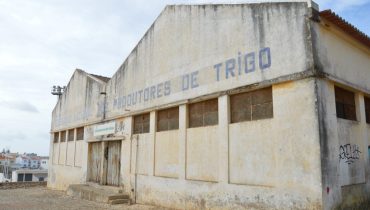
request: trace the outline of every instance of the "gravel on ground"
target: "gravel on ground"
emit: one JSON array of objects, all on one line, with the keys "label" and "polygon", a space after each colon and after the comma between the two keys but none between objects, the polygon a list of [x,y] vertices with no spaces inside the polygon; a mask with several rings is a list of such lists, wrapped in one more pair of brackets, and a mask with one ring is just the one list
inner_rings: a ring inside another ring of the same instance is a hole
[{"label": "gravel on ground", "polygon": [[137,204],[133,205],[122,204],[118,205],[112,205],[90,201],[84,200],[66,195],[64,191],[59,191],[51,190],[45,187],[34,187],[36,188],[18,189],[0,190],[0,210],[100,210],[109,209],[116,210],[114,209],[127,210],[151,210],[164,209],[157,207]]}]

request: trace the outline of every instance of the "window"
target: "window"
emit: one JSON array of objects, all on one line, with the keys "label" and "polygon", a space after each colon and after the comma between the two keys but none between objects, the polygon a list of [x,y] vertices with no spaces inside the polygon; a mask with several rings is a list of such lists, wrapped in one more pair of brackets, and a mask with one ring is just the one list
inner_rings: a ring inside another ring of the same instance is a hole
[{"label": "window", "polygon": [[159,132],[161,131],[174,130],[179,128],[179,108],[177,107],[173,108],[167,109],[166,110],[162,110],[158,111],[157,118],[157,131]]},{"label": "window", "polygon": [[337,117],[340,118],[350,120],[357,120],[356,115],[355,98],[354,93],[338,87],[335,87],[335,93],[336,109]]},{"label": "window", "polygon": [[84,127],[79,127],[81,128],[77,128],[77,139],[75,140],[83,140],[84,138]]},{"label": "window", "polygon": [[366,97],[364,98],[365,104],[365,111],[366,119],[366,123],[370,124],[370,98]]},{"label": "window", "polygon": [[148,113],[146,114],[145,114],[134,116],[134,132],[132,133],[136,134],[145,133],[149,133],[150,125],[150,114]]},{"label": "window", "polygon": [[74,129],[70,129],[69,131],[68,129],[68,141],[74,141]]},{"label": "window", "polygon": [[219,124],[218,123],[218,98],[191,104],[189,106],[189,126],[190,128],[206,126],[215,125]]},{"label": "window", "polygon": [[272,88],[270,87],[250,92],[242,93],[230,96],[231,121],[231,123],[235,123],[239,122],[271,118],[273,117],[273,109]]},{"label": "window", "polygon": [[53,141],[54,143],[58,143],[59,139],[59,132],[54,132],[54,136]]},{"label": "window", "polygon": [[66,140],[66,131],[62,131],[60,134],[60,142],[65,142]]}]

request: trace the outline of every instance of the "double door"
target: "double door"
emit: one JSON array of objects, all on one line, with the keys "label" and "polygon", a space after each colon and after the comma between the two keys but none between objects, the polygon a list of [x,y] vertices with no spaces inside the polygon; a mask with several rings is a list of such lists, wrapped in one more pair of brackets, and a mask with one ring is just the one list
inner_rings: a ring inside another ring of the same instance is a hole
[{"label": "double door", "polygon": [[121,141],[104,141],[102,142],[97,142],[89,143],[89,151],[88,174],[88,181],[95,182],[103,185],[107,185],[120,186],[120,171],[121,145]]}]

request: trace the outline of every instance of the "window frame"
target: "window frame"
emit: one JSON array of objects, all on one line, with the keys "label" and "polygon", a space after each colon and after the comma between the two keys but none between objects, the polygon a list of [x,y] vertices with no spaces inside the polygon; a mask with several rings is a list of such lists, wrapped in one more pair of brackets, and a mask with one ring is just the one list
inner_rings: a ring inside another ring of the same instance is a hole
[{"label": "window frame", "polygon": [[[76,141],[79,141],[84,140],[84,127],[80,127],[76,128]],[[82,131],[82,132],[79,131],[83,130]],[[82,135],[79,134],[83,133],[82,134]],[[83,136],[82,137],[82,138],[79,137]]]},{"label": "window frame", "polygon": [[[145,114],[141,114],[133,116],[133,129],[132,133],[135,134],[141,134],[150,133],[150,113],[143,113]],[[140,126],[140,130],[138,127],[135,126]],[[146,120],[148,121],[143,121]]]},{"label": "window frame", "polygon": [[69,142],[74,141],[74,139],[75,133],[73,132],[75,132],[74,129],[70,129],[68,130],[67,141]]},{"label": "window frame", "polygon": [[[62,142],[66,142],[66,136],[67,138],[66,131],[66,130],[62,131],[60,133],[59,139],[61,140],[59,140],[62,144]],[[63,136],[64,133],[64,138],[62,138]]]},{"label": "window frame", "polygon": [[[357,111],[356,102],[356,93],[352,91],[342,88],[343,87],[334,86],[335,98],[336,116],[341,119],[353,121],[358,121]],[[351,101],[345,99],[349,99],[350,97]]]},{"label": "window frame", "polygon": [[[214,126],[219,124],[218,113],[219,115],[218,102],[218,98],[214,98],[210,99],[198,102],[192,103],[188,105],[188,128],[194,128],[201,127]],[[201,119],[201,124],[200,121],[200,117]]]},{"label": "window frame", "polygon": [[366,96],[364,96],[364,100],[365,114],[365,122],[368,124],[370,124],[370,97]]},{"label": "window frame", "polygon": [[[156,114],[157,114],[156,125],[156,132],[161,132],[174,130],[178,130],[179,128],[179,107],[177,106],[178,107],[173,107],[161,110],[158,110]],[[161,124],[163,124],[161,123],[166,124],[166,128],[162,128]],[[161,117],[162,115],[167,117],[162,119]],[[174,113],[175,117],[171,118],[172,113],[173,115]],[[176,121],[176,123],[172,123],[175,121]]]},{"label": "window frame", "polygon": [[[237,123],[252,121],[268,119],[272,119],[274,116],[273,99],[273,95],[272,86],[267,87],[251,91],[234,94],[229,96],[230,98],[230,124]],[[267,111],[269,111],[266,115],[262,116],[254,114],[259,112],[255,107],[268,106],[272,108]],[[244,103],[240,102],[241,100],[245,100]]]},{"label": "window frame", "polygon": [[[54,132],[53,139],[53,143],[59,143],[60,137],[60,132]],[[57,135],[57,139],[56,137]]]}]

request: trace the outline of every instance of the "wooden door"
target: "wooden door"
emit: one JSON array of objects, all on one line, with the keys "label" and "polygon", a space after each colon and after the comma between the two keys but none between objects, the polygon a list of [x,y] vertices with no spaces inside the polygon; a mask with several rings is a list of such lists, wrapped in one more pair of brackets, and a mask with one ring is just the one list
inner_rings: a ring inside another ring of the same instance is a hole
[{"label": "wooden door", "polygon": [[108,151],[107,164],[107,185],[119,186],[120,182],[120,165],[121,153],[120,155],[121,149],[121,141],[109,141],[107,147]]},{"label": "wooden door", "polygon": [[102,146],[101,142],[95,142],[93,143],[89,143],[89,158],[88,167],[89,181],[99,183],[101,179],[100,178],[101,175],[100,174],[102,163]]}]

